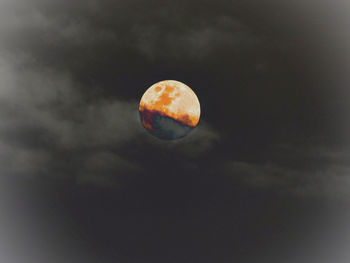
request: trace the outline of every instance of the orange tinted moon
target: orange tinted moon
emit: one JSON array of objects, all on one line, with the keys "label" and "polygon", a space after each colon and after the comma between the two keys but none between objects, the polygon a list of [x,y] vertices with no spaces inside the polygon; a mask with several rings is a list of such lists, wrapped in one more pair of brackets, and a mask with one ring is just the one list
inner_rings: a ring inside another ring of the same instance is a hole
[{"label": "orange tinted moon", "polygon": [[195,93],[188,86],[181,82],[173,80],[166,80],[154,84],[146,90],[141,99],[139,109],[142,123],[145,128],[157,137],[169,139],[177,138],[185,136],[191,129],[197,126],[200,118],[200,103]]}]

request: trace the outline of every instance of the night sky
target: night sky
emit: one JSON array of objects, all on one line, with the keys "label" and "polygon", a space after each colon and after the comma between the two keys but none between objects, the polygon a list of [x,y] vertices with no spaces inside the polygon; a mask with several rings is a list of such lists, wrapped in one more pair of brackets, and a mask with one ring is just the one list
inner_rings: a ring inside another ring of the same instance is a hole
[{"label": "night sky", "polygon": [[[0,263],[304,263],[349,263],[350,256],[350,142],[347,136],[350,131],[349,87],[350,53],[350,5],[341,1],[238,0],[234,1],[183,0],[147,1],[123,0],[0,0]],[[193,89],[201,104],[200,124],[185,138],[173,141],[163,141],[149,134],[141,124],[138,109],[139,100],[148,87],[159,81],[169,79],[181,81]]]}]

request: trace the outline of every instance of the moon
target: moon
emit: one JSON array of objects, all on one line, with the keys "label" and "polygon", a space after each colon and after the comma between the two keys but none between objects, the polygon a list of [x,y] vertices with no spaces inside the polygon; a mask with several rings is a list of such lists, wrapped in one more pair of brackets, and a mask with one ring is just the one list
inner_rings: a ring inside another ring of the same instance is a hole
[{"label": "moon", "polygon": [[184,137],[198,125],[200,117],[200,104],[196,95],[190,87],[183,83],[175,80],[165,80],[156,83],[149,87],[143,95],[140,101],[139,110],[141,121],[145,129],[153,135],[161,139],[170,140],[178,139]]}]

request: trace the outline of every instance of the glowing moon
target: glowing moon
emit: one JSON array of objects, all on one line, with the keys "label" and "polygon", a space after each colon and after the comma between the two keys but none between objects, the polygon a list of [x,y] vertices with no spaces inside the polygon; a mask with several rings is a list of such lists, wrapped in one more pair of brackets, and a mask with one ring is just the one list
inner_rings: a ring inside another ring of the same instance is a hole
[{"label": "glowing moon", "polygon": [[154,84],[146,90],[141,99],[139,106],[139,110],[142,124],[150,133],[161,139],[177,139],[186,136],[191,130],[197,126],[200,118],[200,103],[195,93],[186,84],[173,80],[166,80]]}]

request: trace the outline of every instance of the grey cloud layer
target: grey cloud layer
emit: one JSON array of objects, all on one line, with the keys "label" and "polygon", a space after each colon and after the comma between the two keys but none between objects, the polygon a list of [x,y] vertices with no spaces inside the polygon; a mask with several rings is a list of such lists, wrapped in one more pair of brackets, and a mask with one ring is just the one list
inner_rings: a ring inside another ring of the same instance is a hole
[{"label": "grey cloud layer", "polygon": [[[277,88],[274,94],[278,94],[282,88],[294,91],[294,83],[284,83],[283,74],[268,61],[271,49],[278,50],[273,56],[293,45],[279,40],[283,38],[269,39],[270,35],[261,27],[252,28],[250,19],[245,19],[237,12],[236,16],[228,16],[229,12],[216,12],[210,9],[197,15],[198,3],[180,2],[161,4],[155,8],[135,1],[109,3],[102,1],[33,1],[7,1],[0,2],[0,118],[1,162],[4,170],[17,174],[74,174],[79,182],[109,182],[111,174],[134,173],[157,163],[157,157],[150,157],[150,162],[142,160],[142,156],[149,151],[146,147],[154,147],[154,152],[170,152],[169,156],[175,155],[189,159],[188,166],[200,166],[201,156],[214,149],[221,140],[220,134],[207,122],[202,121],[200,125],[188,138],[166,145],[145,133],[139,122],[135,94],[125,96],[122,91],[130,89],[127,83],[112,82],[113,96],[105,96],[103,83],[97,76],[107,73],[117,78],[123,68],[128,69],[127,61],[138,55],[149,61],[169,61],[186,66],[187,61],[208,62],[205,67],[219,64],[209,64],[224,50],[230,50],[235,66],[240,69],[242,61],[248,58],[250,67],[259,72],[260,77],[270,71],[275,75],[271,85],[285,85]],[[327,177],[334,177],[334,189],[347,183],[348,166],[331,164],[317,171],[297,170],[273,162],[263,165],[253,162],[232,160],[223,170],[232,171],[245,181],[265,186],[282,185],[294,187],[299,183],[304,186],[323,185]],[[268,112],[276,112],[268,100],[276,100],[280,106],[285,103],[278,98],[271,98],[261,91],[264,86],[249,90],[249,84],[239,83],[241,89],[234,96],[256,91],[261,95],[262,99],[249,96],[248,106],[243,103],[241,109],[243,126],[248,118],[256,118],[260,115],[250,113],[266,107]],[[234,70],[227,68],[218,77],[231,74]],[[293,158],[293,150],[289,150],[286,159]],[[185,20],[187,14],[193,14],[190,20]],[[213,166],[221,163],[213,160]],[[143,74],[141,66],[137,73]],[[202,4],[210,7],[209,1]],[[264,48],[267,54],[259,53]],[[218,98],[226,103],[226,98]],[[130,58],[125,54],[130,51]]]},{"label": "grey cloud layer", "polygon": [[[133,159],[133,155],[124,157],[124,149],[133,140],[134,155],[143,156],[141,145],[147,142],[151,145],[164,148],[164,143],[146,134],[139,120],[137,101],[108,100],[99,100],[91,102],[84,101],[83,97],[76,88],[77,83],[67,74],[33,65],[29,66],[26,58],[2,57],[0,69],[1,89],[0,93],[1,109],[1,125],[0,129],[1,151],[1,167],[3,173],[32,176],[39,175],[47,175],[67,177],[74,176],[80,182],[87,182],[104,183],[122,174],[133,174],[141,168]],[[197,155],[208,149],[217,137],[215,133],[203,123],[189,138],[174,145],[168,146],[168,150],[177,152],[186,155]]]},{"label": "grey cloud layer", "polygon": [[277,146],[279,149],[275,152],[279,155],[273,157],[268,161],[262,163],[258,163],[241,161],[232,161],[225,163],[222,167],[221,172],[227,176],[251,186],[262,189],[274,189],[282,194],[292,194],[301,197],[328,197],[338,199],[349,199],[350,179],[349,151],[346,149],[335,149],[331,147],[322,145],[316,146],[297,145],[295,142],[295,145],[290,144]]},{"label": "grey cloud layer", "polygon": [[[134,1],[117,3],[91,2],[77,3],[52,1],[47,2],[34,0],[27,4],[21,1],[4,1],[2,4],[1,15],[0,38],[6,47],[13,50],[19,49],[23,52],[34,52],[39,59],[48,60],[47,55],[56,57],[57,61],[53,60],[49,62],[54,65],[75,67],[74,63],[81,63],[86,59],[91,58],[89,51],[104,54],[103,47],[108,47],[110,53],[132,48],[149,59],[160,58],[167,58],[187,61],[201,59],[208,56],[215,57],[218,49],[225,49],[229,48],[238,54],[256,47],[261,40],[244,22],[224,14],[208,12],[201,15],[194,13],[190,21],[184,17],[189,13],[196,12],[197,4],[184,2],[174,3],[160,3],[154,8]],[[74,53],[80,61],[72,61],[72,57],[66,57]],[[63,56],[67,61],[63,61],[59,56]],[[179,11],[183,8],[184,15]]]},{"label": "grey cloud layer", "polygon": [[[336,47],[330,44],[331,35],[323,29],[327,21],[314,14],[324,11],[320,6],[327,1],[254,0],[250,1],[176,0],[154,1],[124,0],[0,0],[0,263],[37,262],[179,262],[183,261],[218,262],[311,262],[340,263],[349,241],[347,228],[349,220],[348,206],[350,183],[349,150],[346,145],[340,148],[334,123],[343,120],[326,107],[339,103],[334,96],[323,96],[322,89],[337,89],[339,79],[328,80],[328,71],[335,70]],[[198,127],[180,141],[162,141],[148,134],[139,122],[138,101],[146,88],[155,82],[170,77],[184,82],[195,89],[201,102],[202,116]],[[294,6],[307,2],[304,12],[296,15]],[[331,216],[340,222],[325,223]],[[324,8],[325,19],[333,9]],[[333,30],[332,35],[343,35],[341,31]],[[325,197],[329,202],[331,209],[325,208]],[[339,231],[332,233],[332,225],[339,227]],[[322,30],[324,38],[317,36]]]},{"label": "grey cloud layer", "polygon": [[144,54],[150,58],[154,58],[160,56],[165,57],[174,56],[179,59],[184,58],[201,59],[209,55],[214,56],[217,50],[229,46],[237,52],[237,53],[255,47],[257,42],[262,41],[251,32],[249,28],[243,25],[229,17],[222,16],[218,16],[209,24],[196,24],[187,28],[182,32],[165,31],[160,25],[145,25],[139,24],[132,27],[132,38],[134,38],[136,47]]}]

